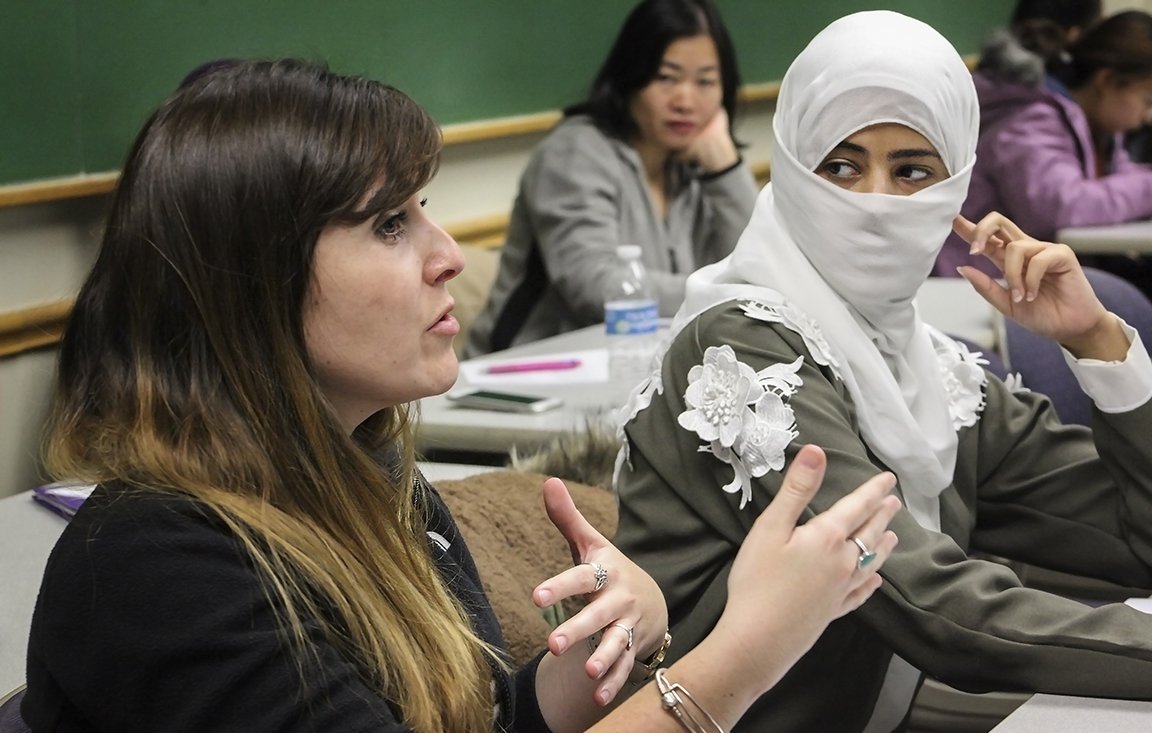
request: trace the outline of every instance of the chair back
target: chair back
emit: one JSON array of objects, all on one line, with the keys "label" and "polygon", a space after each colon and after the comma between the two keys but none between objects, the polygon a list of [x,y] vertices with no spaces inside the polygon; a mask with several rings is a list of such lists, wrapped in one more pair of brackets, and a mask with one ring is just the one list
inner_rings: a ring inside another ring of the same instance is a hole
[{"label": "chair back", "polygon": [[[1093,402],[1083,391],[1065,361],[1059,345],[1048,339],[1035,334],[1006,318],[1004,355],[1009,371],[1021,373],[1024,387],[1049,396],[1060,419],[1065,424],[1091,425]],[[1152,347],[1152,303],[1135,285],[1116,275],[1086,266],[1083,271],[1105,308],[1119,316],[1139,333],[1146,347]]]},{"label": "chair back", "polygon": [[26,690],[26,686],[22,685],[0,698],[0,733],[30,733],[30,729],[23,720],[20,711],[20,706]]}]

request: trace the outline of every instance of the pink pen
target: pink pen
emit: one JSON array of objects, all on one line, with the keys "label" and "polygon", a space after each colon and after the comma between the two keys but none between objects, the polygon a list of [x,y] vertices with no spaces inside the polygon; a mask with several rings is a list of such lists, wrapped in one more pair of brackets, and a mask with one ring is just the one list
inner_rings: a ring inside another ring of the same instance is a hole
[{"label": "pink pen", "polygon": [[578,367],[582,362],[578,359],[564,359],[558,360],[523,362],[493,365],[484,370],[489,374],[504,374],[539,371],[553,371],[570,369]]}]

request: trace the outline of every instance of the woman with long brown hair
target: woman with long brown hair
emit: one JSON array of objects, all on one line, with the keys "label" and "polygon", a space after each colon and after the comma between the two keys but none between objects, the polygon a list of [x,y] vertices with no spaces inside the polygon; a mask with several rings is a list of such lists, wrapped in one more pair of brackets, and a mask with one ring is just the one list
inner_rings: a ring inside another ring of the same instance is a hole
[{"label": "woman with long brown hair", "polygon": [[[538,585],[533,598],[541,607],[578,594],[590,602],[549,636],[547,652],[520,671],[509,670],[497,624],[467,549],[443,502],[415,467],[408,402],[446,390],[457,377],[452,340],[459,330],[445,285],[463,266],[458,246],[424,214],[419,194],[436,169],[442,139],[429,114],[394,88],[294,61],[237,62],[193,79],[155,111],[135,143],[116,191],[100,255],[78,299],[61,348],[56,401],[49,429],[47,461],[54,474],[99,484],[57,544],[47,568],[32,627],[23,715],[34,730],[581,730],[602,717],[628,681],[657,666],[667,640],[667,611],[655,583],[585,522],[558,480],[545,484],[544,502],[580,564]],[[871,482],[849,501],[797,530],[796,520],[819,481],[822,456],[815,451],[744,570],[732,578],[748,588],[725,636],[700,651],[695,668],[668,672],[727,722],[798,655],[829,620],[857,605],[877,587],[874,573],[896,541],[884,528],[896,505],[887,478]],[[675,731],[678,720],[661,708],[654,691],[612,713],[620,725]],[[852,535],[879,555],[873,567],[854,572],[858,552]],[[794,584],[802,605],[764,609]],[[744,661],[735,650],[758,646],[764,652]],[[594,651],[585,640],[603,631]]]}]

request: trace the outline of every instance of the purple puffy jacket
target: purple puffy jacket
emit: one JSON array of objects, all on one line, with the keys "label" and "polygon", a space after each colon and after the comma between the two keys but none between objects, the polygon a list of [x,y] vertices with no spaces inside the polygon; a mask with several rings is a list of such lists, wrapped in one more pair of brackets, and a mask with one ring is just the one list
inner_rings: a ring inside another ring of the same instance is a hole
[{"label": "purple puffy jacket", "polygon": [[[973,75],[981,106],[981,121],[976,163],[962,214],[974,222],[992,211],[1000,211],[1030,235],[1043,240],[1052,240],[1059,228],[1114,224],[1152,217],[1152,169],[1131,162],[1118,136],[1108,175],[1096,177],[1096,158],[1085,113],[1073,100],[1038,86],[1007,82],[979,72]],[[997,276],[999,272],[985,257],[969,257],[967,243],[953,233],[938,256],[934,275],[956,276],[955,267],[968,263]]]}]

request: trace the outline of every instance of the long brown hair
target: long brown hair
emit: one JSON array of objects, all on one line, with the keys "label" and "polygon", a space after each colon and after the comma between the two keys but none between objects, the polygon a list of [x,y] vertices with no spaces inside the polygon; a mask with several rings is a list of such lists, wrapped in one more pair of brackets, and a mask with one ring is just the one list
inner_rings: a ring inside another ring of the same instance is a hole
[{"label": "long brown hair", "polygon": [[1118,83],[1128,83],[1152,77],[1152,16],[1142,11],[1127,11],[1113,15],[1087,27],[1073,43],[1066,44],[1063,30],[1056,26],[1056,30],[1046,34],[1038,30],[1020,37],[1022,45],[1045,60],[1047,71],[1071,89],[1078,89],[1089,83],[1098,71],[1106,69],[1113,72]]},{"label": "long brown hair", "polygon": [[[432,179],[442,145],[438,129],[425,110],[397,90],[370,80],[337,75],[301,61],[231,62],[188,83],[155,111],[134,143],[113,200],[100,254],[78,297],[61,346],[57,389],[46,446],[46,461],[52,473],[134,490],[165,491],[193,497],[209,507],[240,537],[257,568],[305,676],[311,659],[304,623],[319,622],[330,640],[359,665],[366,679],[400,710],[408,725],[420,731],[491,729],[493,707],[488,647],[474,634],[461,607],[446,589],[426,548],[422,492],[416,489],[408,413],[403,406],[377,413],[348,437],[326,404],[306,356],[302,317],[316,239],[327,224],[362,221],[398,206]],[[393,457],[384,463],[373,458],[381,448]],[[365,206],[362,199],[384,181]]]},{"label": "long brown hair", "polygon": [[1103,13],[1102,0],[1018,0],[1010,21],[1011,32],[1025,48],[1040,56],[1047,63],[1051,63],[1064,51],[1070,42],[1069,35],[1074,28],[1082,32],[1100,19]]}]

